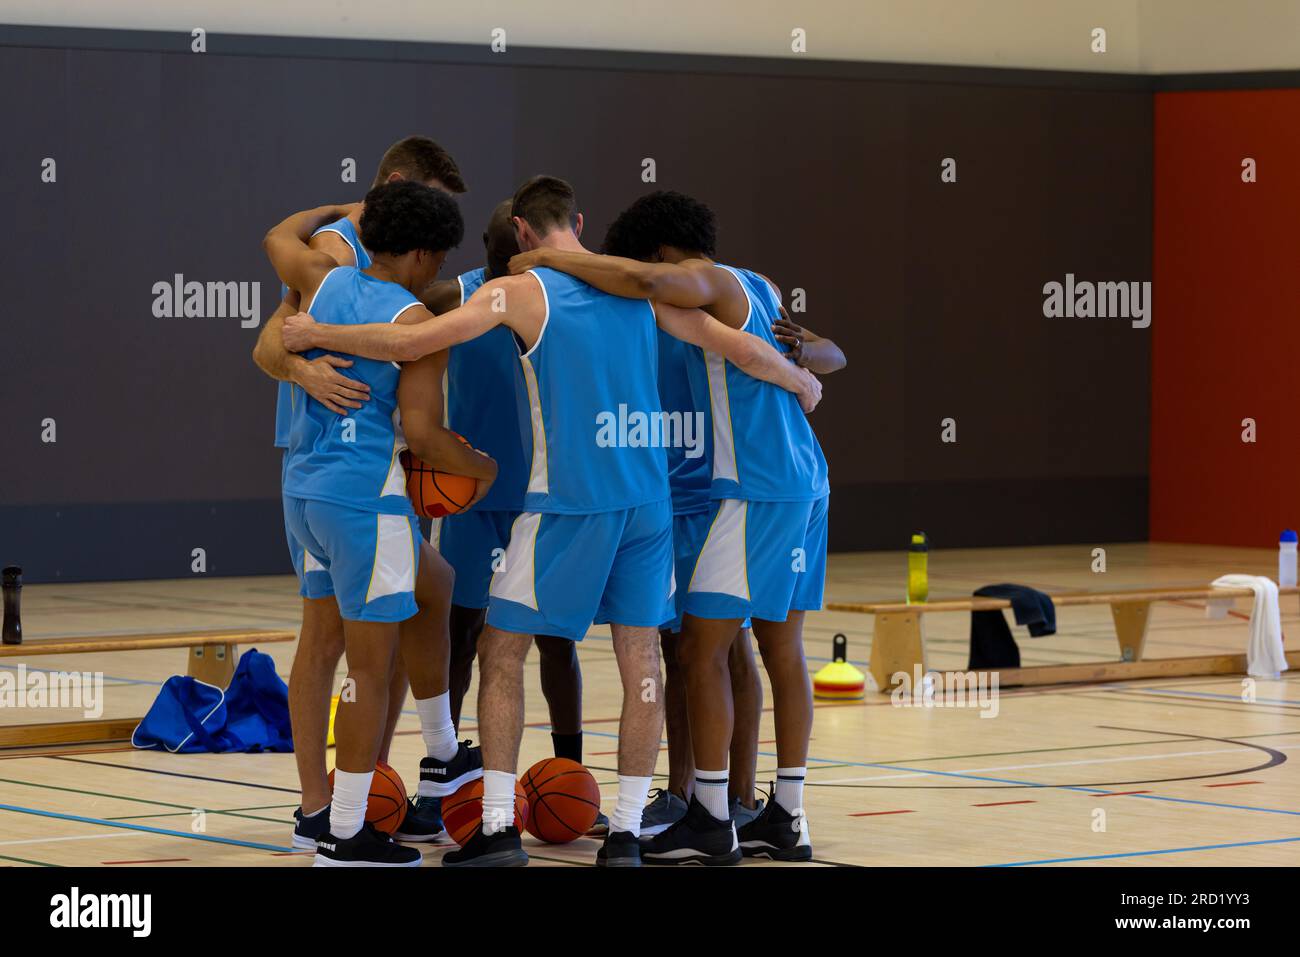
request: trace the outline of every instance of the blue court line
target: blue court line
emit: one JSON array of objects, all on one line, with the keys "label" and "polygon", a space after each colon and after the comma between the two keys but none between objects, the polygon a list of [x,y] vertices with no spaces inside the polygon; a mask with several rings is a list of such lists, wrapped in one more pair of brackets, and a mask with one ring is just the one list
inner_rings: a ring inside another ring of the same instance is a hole
[{"label": "blue court line", "polygon": [[1150,856],[1210,850],[1300,842],[1300,837],[1276,839],[1209,845],[1127,852],[1014,862],[1002,864],[988,864],[983,867],[1017,867],[1039,865],[1069,863],[1146,856]]},{"label": "blue court line", "polygon": [[167,829],[54,812],[5,804],[0,804],[0,810],[58,819],[138,831],[162,835],[210,842],[276,852],[292,852],[295,848],[272,845]]},{"label": "blue court line", "polygon": [[1300,705],[1300,701],[1285,699],[1256,699],[1252,701],[1244,701],[1239,694],[1214,693],[1152,688],[1147,689],[1141,688],[1108,688],[1112,693],[1123,691],[1153,695],[1202,697],[1207,698],[1235,701],[1244,704],[1265,704]]}]

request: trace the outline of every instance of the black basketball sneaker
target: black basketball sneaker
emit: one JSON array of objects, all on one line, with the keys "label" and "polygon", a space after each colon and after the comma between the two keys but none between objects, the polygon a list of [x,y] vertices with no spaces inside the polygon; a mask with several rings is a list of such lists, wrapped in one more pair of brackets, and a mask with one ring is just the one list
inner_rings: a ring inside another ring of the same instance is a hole
[{"label": "black basketball sneaker", "polygon": [[415,843],[449,844],[451,840],[445,829],[441,813],[441,798],[428,796],[419,796],[413,801],[408,798],[407,811],[400,825],[393,835],[399,842]]},{"label": "black basketball sneaker", "polygon": [[295,825],[293,833],[292,845],[295,849],[308,850],[315,850],[320,837],[327,833],[329,828],[329,817],[330,805],[311,815],[303,815],[301,808],[295,809],[294,813]]},{"label": "black basketball sneaker", "polygon": [[787,811],[775,800],[769,800],[757,817],[741,826],[738,835],[741,852],[745,857],[763,857],[778,861],[807,861],[812,859],[812,848],[806,818],[803,813],[793,814]]},{"label": "black basketball sneaker", "polygon": [[378,831],[368,821],[355,836],[345,839],[340,839],[327,832],[317,842],[317,851],[313,866],[318,867],[417,867],[422,865],[422,856],[418,850],[398,843],[388,835]]},{"label": "black basketball sneaker", "polygon": [[522,848],[519,831],[512,825],[488,837],[480,826],[470,840],[459,850],[449,852],[442,857],[442,865],[449,867],[511,867],[526,866],[529,861],[528,855]]},{"label": "black basketball sneaker", "polygon": [[596,867],[642,867],[640,840],[629,831],[609,831],[603,844],[597,853]]},{"label": "black basketball sneaker", "polygon": [[731,820],[719,821],[693,796],[684,816],[662,832],[642,842],[641,857],[644,864],[663,865],[699,864],[714,866],[738,865],[743,858]]},{"label": "black basketball sneaker", "polygon": [[480,748],[471,745],[469,740],[459,742],[457,754],[447,761],[443,761],[430,757],[423,758],[420,763],[420,783],[427,786],[424,790],[424,794],[439,797],[447,797],[455,793],[463,784],[482,777],[483,762]]}]

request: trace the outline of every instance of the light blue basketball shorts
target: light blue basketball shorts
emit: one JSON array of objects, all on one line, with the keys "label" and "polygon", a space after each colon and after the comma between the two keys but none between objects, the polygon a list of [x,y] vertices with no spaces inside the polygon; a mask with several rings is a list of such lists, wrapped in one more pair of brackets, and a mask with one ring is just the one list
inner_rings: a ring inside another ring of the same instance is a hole
[{"label": "light blue basketball shorts", "polygon": [[421,533],[414,514],[386,514],[358,510],[331,503],[283,496],[286,534],[302,597],[314,599],[335,596],[342,619],[356,621],[401,622],[416,614],[417,606],[414,595]]},{"label": "light blue basketball shorts", "polygon": [[689,577],[685,577],[683,611],[697,617],[713,619],[742,619],[749,617],[765,621],[785,621],[792,610],[820,610],[823,596],[827,540],[828,496],[805,502],[762,502],[727,499],[715,501],[709,513],[709,530]]},{"label": "light blue basketball shorts", "polygon": [[490,585],[487,622],[494,627],[515,633],[553,635],[580,641],[593,623],[655,627],[672,618],[674,592],[672,519],[670,502],[665,500],[632,508],[592,514],[521,513],[513,524],[505,556]]}]

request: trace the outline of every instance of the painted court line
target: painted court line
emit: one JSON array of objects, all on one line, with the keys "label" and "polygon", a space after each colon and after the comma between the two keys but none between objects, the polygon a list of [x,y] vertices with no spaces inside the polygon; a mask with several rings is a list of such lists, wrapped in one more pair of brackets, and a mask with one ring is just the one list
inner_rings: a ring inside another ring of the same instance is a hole
[{"label": "painted court line", "polygon": [[179,862],[187,862],[191,860],[187,858],[164,858],[162,859],[128,860],[118,861],[105,861],[99,862],[103,865],[130,865]]},{"label": "painted court line", "polygon": [[[979,774],[993,772],[1087,765],[1096,764],[1144,761],[1191,756],[1201,756],[1215,754],[1251,752],[1251,748],[1218,749],[1176,752],[1148,755],[1080,759],[1080,760],[996,766],[962,769],[953,772],[931,771],[923,771],[922,774]],[[881,781],[911,778],[912,773],[890,775],[866,776],[815,782],[823,785]]]},{"label": "painted court line", "polygon": [[1213,788],[1241,786],[1264,783],[1256,780],[1249,780],[1251,781],[1228,782],[1208,784],[1202,786]]},{"label": "painted court line", "polygon": [[1015,867],[1079,862],[1162,855],[1253,846],[1271,845],[1300,842],[1300,837],[1207,845],[1141,851],[1123,852],[1095,855],[1033,860],[997,864],[983,865],[987,867]]},{"label": "painted court line", "polygon": [[4,841],[0,841],[0,846],[9,846],[63,842],[98,840],[116,839],[133,837],[129,833],[105,833],[98,834],[25,839]]},{"label": "painted court line", "polygon": [[174,830],[59,813],[5,804],[0,804],[0,810],[109,827],[119,828],[141,832],[248,848],[272,851],[284,851],[292,849],[280,846]]}]

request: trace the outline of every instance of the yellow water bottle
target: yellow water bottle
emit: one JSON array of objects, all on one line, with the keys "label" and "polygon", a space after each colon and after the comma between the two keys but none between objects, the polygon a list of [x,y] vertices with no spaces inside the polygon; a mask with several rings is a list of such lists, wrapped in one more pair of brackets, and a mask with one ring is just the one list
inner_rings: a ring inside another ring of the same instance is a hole
[{"label": "yellow water bottle", "polygon": [[928,539],[924,532],[912,534],[908,558],[908,580],[907,597],[908,603],[924,603],[928,597]]}]

